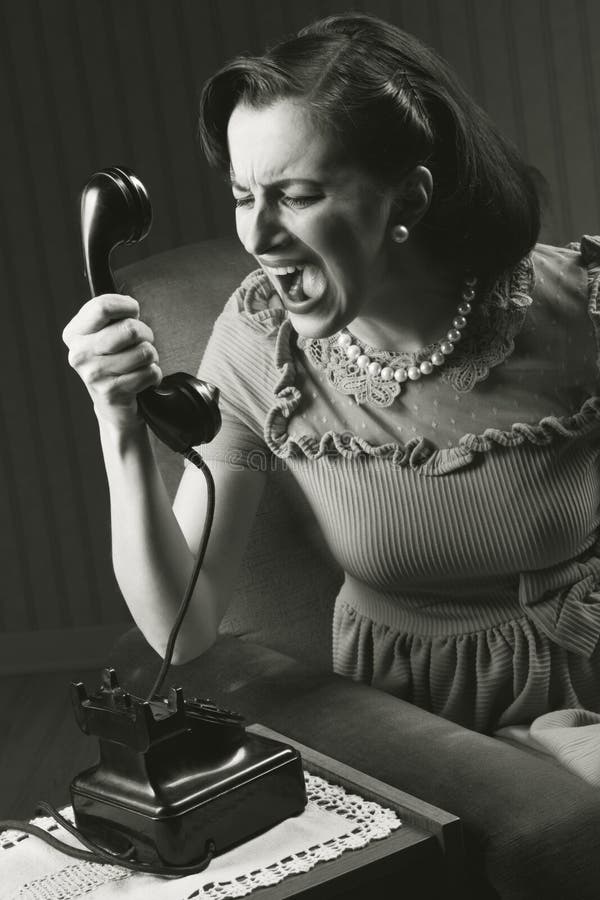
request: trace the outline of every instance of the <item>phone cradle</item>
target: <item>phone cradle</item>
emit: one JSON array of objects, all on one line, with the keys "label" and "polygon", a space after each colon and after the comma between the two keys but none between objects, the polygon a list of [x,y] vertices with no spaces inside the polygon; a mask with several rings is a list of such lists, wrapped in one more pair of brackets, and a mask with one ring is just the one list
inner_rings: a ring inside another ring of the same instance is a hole
[{"label": "phone cradle", "polygon": [[304,810],[306,794],[300,754],[292,747],[246,732],[242,717],[203,699],[184,699],[182,688],[172,688],[167,698],[159,697],[147,702],[120,688],[114,669],[104,669],[99,693],[89,698],[83,683],[72,684],[72,697],[77,721],[83,732],[99,737],[100,762],[76,776],[70,787],[76,826],[86,837],[116,853],[134,849],[137,861],[165,866],[191,866],[202,859],[211,841],[217,854]]}]

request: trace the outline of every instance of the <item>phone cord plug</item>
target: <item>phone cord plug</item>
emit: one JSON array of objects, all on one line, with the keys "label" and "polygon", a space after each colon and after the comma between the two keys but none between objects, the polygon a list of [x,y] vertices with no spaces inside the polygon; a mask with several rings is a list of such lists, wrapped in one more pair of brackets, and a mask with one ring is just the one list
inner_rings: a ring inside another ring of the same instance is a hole
[{"label": "phone cord plug", "polygon": [[205,854],[200,863],[184,866],[159,866],[135,861],[132,857],[136,851],[133,845],[121,853],[114,852],[98,845],[85,836],[53,807],[44,801],[38,801],[36,809],[49,815],[63,828],[85,846],[89,850],[82,850],[57,838],[40,827],[28,822],[22,822],[18,820],[0,820],[0,832],[8,829],[20,831],[37,837],[56,849],[75,858],[96,863],[117,865],[133,871],[168,877],[180,877],[200,873],[207,868],[215,854],[216,847],[213,841],[207,840]]},{"label": "phone cord plug", "polygon": [[149,701],[159,694],[171,662],[177,637],[192,596],[204,558],[213,521],[215,504],[215,491],[214,482],[210,470],[198,452],[191,447],[184,455],[191,462],[202,471],[207,483],[207,506],[203,531],[199,550],[191,577],[168,639],[165,655],[155,682],[146,699]]}]

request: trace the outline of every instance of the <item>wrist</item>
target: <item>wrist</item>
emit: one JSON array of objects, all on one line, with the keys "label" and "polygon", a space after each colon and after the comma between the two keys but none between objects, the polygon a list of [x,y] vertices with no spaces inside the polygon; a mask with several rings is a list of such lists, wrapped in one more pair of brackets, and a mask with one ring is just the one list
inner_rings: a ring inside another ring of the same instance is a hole
[{"label": "wrist", "polygon": [[147,426],[144,420],[140,415],[106,418],[100,411],[96,410],[96,414],[102,443],[104,446],[108,445],[122,455],[130,448],[138,446],[142,443],[146,444],[148,440]]}]

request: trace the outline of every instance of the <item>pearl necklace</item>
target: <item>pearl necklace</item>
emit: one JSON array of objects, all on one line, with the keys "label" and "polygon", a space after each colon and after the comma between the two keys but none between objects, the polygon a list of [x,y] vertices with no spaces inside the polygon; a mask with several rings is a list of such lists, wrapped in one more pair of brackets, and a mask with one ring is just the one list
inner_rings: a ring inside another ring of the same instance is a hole
[{"label": "pearl necklace", "polygon": [[[468,317],[472,311],[472,303],[476,295],[477,277],[468,275],[464,280],[461,292],[461,300],[458,306],[450,328],[444,337],[438,342],[428,358],[417,364],[406,366],[384,366],[367,355],[354,336],[344,329],[338,334],[337,343],[351,364],[369,376],[386,381],[395,380],[398,384],[398,392],[402,391],[401,384],[409,380],[416,381],[424,375],[429,375],[444,364],[447,358],[453,351],[456,343],[461,339],[462,333],[467,324]],[[418,350],[415,356],[420,355]]]}]

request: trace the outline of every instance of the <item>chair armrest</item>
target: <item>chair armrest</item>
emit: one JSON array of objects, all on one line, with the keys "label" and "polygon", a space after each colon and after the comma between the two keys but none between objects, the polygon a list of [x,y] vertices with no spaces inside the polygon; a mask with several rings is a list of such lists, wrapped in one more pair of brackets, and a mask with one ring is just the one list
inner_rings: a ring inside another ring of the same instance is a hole
[{"label": "chair armrest", "polygon": [[[190,694],[210,697],[216,702],[242,713],[248,721],[259,722],[460,817],[465,829],[469,866],[475,876],[480,869],[500,897],[515,900],[547,898],[583,898],[597,896],[600,873],[600,793],[549,759],[539,759],[499,740],[473,732],[385,693],[326,672],[309,669],[293,658],[256,644],[226,636],[195,661],[172,669],[164,687],[176,684]],[[111,659],[123,686],[140,695],[149,689],[161,662],[136,629],[132,629],[118,642]]]}]

